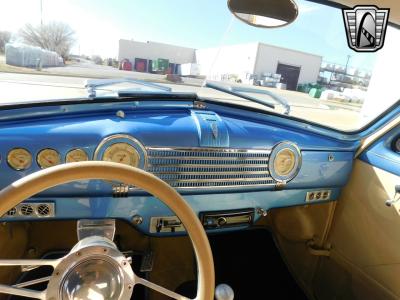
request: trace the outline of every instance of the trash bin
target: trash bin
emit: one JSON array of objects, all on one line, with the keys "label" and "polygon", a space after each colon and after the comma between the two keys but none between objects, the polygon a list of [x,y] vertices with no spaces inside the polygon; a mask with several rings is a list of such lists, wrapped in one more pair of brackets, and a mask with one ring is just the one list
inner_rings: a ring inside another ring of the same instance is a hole
[{"label": "trash bin", "polygon": [[310,88],[309,94],[311,97],[316,98],[320,98],[320,97],[322,93],[322,89],[316,88],[312,88],[311,90]]}]

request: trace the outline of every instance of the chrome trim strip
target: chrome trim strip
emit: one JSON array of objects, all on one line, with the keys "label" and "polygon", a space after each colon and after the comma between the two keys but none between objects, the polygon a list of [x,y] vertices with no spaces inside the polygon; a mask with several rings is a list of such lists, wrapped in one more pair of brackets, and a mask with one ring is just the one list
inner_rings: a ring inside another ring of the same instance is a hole
[{"label": "chrome trim strip", "polygon": [[175,148],[171,147],[161,147],[153,146],[151,147],[147,147],[145,148],[149,151],[155,150],[153,151],[179,151],[186,152],[191,151],[196,152],[212,152],[233,153],[264,153],[266,154],[271,152],[271,150],[269,149],[256,149],[234,148],[230,149],[226,148],[222,148],[212,147],[207,148],[203,147],[187,147],[189,148],[179,147]]},{"label": "chrome trim strip", "polygon": [[269,158],[258,157],[256,156],[248,157],[250,156],[244,157],[227,156],[223,157],[211,156],[210,157],[204,156],[165,156],[161,157],[157,156],[148,156],[149,160],[154,159],[163,159],[168,160],[166,159],[174,160],[172,159],[179,160],[238,160],[242,161],[251,160],[256,160],[262,162],[268,162]]},{"label": "chrome trim strip", "polygon": [[206,189],[226,189],[243,188],[258,187],[256,188],[263,187],[275,187],[276,185],[276,183],[267,183],[263,184],[255,184],[227,185],[220,185],[200,186],[172,186],[176,189],[183,190],[187,190]]},{"label": "chrome trim strip", "polygon": [[[180,172],[176,171],[178,172],[151,172],[155,175],[195,175],[208,176],[212,176],[217,175],[215,176],[224,175],[226,174],[231,175],[238,174],[238,172],[232,171],[214,172],[206,173],[201,174],[193,172]],[[260,174],[269,175],[269,171],[267,170],[265,171],[240,171],[240,174]]]},{"label": "chrome trim strip", "polygon": [[[221,178],[223,179],[218,178],[204,179],[205,178],[193,179],[170,179],[172,180],[165,179],[169,184],[180,183],[190,183],[192,182],[197,183],[218,182],[234,182],[241,181],[248,182],[267,181],[271,181],[275,180],[271,177],[259,177],[257,178]],[[161,179],[165,180],[162,178],[161,178]]]},{"label": "chrome trim strip", "polygon": [[244,167],[259,166],[255,164],[254,165],[246,164],[225,164],[221,165],[203,164],[181,164],[177,165],[165,164],[149,164],[148,167],[152,167],[156,166],[163,167],[211,167],[219,168],[226,167]]},{"label": "chrome trim strip", "polygon": [[[228,185],[212,185],[206,186],[208,185],[192,186],[173,186],[175,189],[180,190],[188,190],[207,189],[205,190],[214,189],[225,189],[244,188],[255,187],[259,188],[266,187],[275,187],[277,183],[273,182],[273,183],[254,184],[248,183],[248,184]],[[130,191],[138,191],[141,189],[134,187],[130,187]],[[171,183],[171,187],[173,183],[168,182],[169,184]],[[178,183],[180,182],[176,182],[174,183]]]}]

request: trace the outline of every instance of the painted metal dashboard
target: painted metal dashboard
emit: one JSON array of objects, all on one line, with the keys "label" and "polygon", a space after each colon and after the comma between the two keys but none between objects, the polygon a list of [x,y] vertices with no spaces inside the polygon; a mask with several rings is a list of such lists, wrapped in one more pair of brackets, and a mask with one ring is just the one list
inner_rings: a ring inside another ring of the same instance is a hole
[{"label": "painted metal dashboard", "polygon": [[[42,149],[54,149],[59,155],[61,163],[66,163],[66,156],[71,150],[82,149],[90,160],[101,160],[108,146],[117,143],[126,143],[134,147],[139,156],[138,167],[153,173],[166,181],[179,191],[199,215],[205,212],[251,209],[255,211],[267,211],[272,208],[304,204],[308,201],[318,202],[336,200],[351,171],[355,146],[353,142],[340,140],[324,135],[290,126],[290,121],[285,125],[274,123],[268,115],[228,108],[222,105],[197,106],[191,101],[178,103],[165,101],[119,102],[96,104],[80,104],[11,109],[0,112],[0,154],[2,159],[0,165],[0,189],[14,181],[40,169],[37,158]],[[116,183],[93,180],[65,184],[48,190],[26,201],[29,203],[52,203],[50,218],[61,219],[102,218],[118,218],[131,222],[140,218],[136,225],[143,233],[150,233],[150,225],[152,218],[160,216],[173,216],[172,212],[159,201],[150,195],[133,187],[125,187]],[[271,172],[272,152],[283,142],[294,146],[298,151],[296,170],[290,180],[280,180]],[[28,168],[21,170],[14,170],[7,160],[8,153],[15,148],[25,148],[32,156],[32,162]],[[15,213],[1,217],[5,220],[15,221],[33,218],[41,215]],[[253,221],[260,217],[256,212]]]}]

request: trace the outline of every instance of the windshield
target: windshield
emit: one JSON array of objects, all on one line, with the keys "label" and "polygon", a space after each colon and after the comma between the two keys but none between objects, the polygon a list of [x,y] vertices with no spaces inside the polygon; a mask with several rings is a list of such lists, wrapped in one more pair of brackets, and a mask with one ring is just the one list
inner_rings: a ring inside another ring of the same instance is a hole
[{"label": "windshield", "polygon": [[[188,92],[216,100],[232,102],[284,114],[345,131],[357,130],[373,120],[400,98],[396,87],[397,71],[400,67],[398,56],[400,49],[400,31],[389,24],[383,48],[373,53],[360,53],[350,49],[347,40],[342,10],[307,1],[296,0],[299,10],[297,19],[287,26],[270,29],[252,27],[233,16],[227,7],[226,1],[204,0],[99,1],[57,0],[5,0],[2,4],[4,14],[0,19],[0,103],[90,97],[85,85],[88,79],[127,78],[152,82],[169,87],[172,92]],[[127,90],[154,91],[158,88],[136,84],[123,83],[100,88],[104,93],[121,88]],[[238,95],[207,87],[206,80],[225,86],[244,87]],[[247,88],[263,90],[268,93],[255,92]]]}]

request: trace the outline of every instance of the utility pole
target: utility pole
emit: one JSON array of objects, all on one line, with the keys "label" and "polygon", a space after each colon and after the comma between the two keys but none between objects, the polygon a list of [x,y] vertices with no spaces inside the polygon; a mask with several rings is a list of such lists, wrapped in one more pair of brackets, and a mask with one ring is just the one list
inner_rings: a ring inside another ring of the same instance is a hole
[{"label": "utility pole", "polygon": [[351,55],[347,55],[347,60],[345,70],[346,75],[347,75],[348,69],[349,59],[350,61]]},{"label": "utility pole", "polygon": [[40,0],[40,14],[41,22],[41,26],[43,26],[43,5],[42,0]]}]

